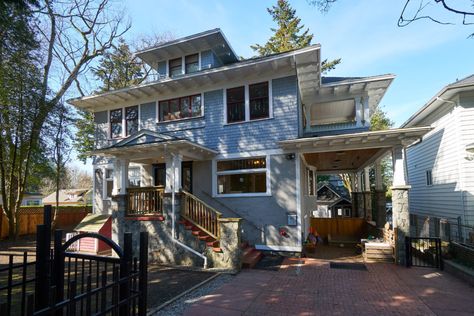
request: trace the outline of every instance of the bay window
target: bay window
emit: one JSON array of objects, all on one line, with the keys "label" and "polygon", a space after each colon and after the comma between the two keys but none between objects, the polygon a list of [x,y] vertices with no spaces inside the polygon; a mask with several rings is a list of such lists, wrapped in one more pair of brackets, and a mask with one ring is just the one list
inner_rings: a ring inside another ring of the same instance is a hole
[{"label": "bay window", "polygon": [[267,194],[267,172],[267,160],[264,156],[257,158],[253,158],[237,159],[217,161],[216,165],[217,185],[217,194],[221,195],[262,194]]},{"label": "bay window", "polygon": [[110,110],[110,134],[111,138],[117,138],[122,137],[123,128],[122,123],[123,125],[122,118],[122,109],[118,109],[114,110]]},{"label": "bay window", "polygon": [[138,118],[139,120],[138,113],[138,106],[133,106],[125,108],[125,118],[126,136],[128,136],[137,132],[138,130]]},{"label": "bay window", "polygon": [[226,96],[225,100],[226,104],[226,123],[234,123],[270,118],[271,116],[271,83],[268,81],[234,88],[226,89]]},{"label": "bay window", "polygon": [[167,100],[161,101],[159,103],[159,122],[177,120],[181,119],[197,117],[202,115],[202,104],[201,95],[192,95],[194,96],[189,96]]}]

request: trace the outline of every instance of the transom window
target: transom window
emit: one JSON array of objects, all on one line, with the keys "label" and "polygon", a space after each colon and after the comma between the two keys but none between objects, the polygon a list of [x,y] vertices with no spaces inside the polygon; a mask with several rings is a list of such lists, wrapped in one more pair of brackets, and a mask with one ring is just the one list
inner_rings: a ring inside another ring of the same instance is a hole
[{"label": "transom window", "polygon": [[138,131],[138,118],[138,106],[131,106],[133,107],[129,107],[125,108],[125,116],[126,130],[126,134],[127,136],[135,133]]},{"label": "transom window", "polygon": [[189,96],[167,100],[159,102],[159,121],[170,121],[201,116],[202,114],[201,106],[202,108],[201,95],[192,95],[194,96]]},{"label": "transom window", "polygon": [[177,75],[181,75],[183,73],[182,70],[182,57],[170,60],[169,61],[169,76],[172,77]]},{"label": "transom window", "polygon": [[270,86],[269,82],[260,82],[262,83],[251,84],[251,85],[232,88],[226,90],[226,109],[227,113],[226,122],[231,123],[241,122],[262,119],[269,118],[271,110]]},{"label": "transom window", "polygon": [[122,109],[118,109],[114,110],[110,110],[110,133],[111,138],[117,138],[122,136],[123,126],[122,118],[123,112],[122,114]]},{"label": "transom window", "polygon": [[221,195],[228,195],[253,194],[251,193],[263,194],[267,193],[267,162],[265,157],[258,158],[239,159],[231,160],[217,161],[217,193]]},{"label": "transom window", "polygon": [[185,74],[192,73],[199,71],[199,54],[192,54],[194,55],[189,55],[185,57]]}]

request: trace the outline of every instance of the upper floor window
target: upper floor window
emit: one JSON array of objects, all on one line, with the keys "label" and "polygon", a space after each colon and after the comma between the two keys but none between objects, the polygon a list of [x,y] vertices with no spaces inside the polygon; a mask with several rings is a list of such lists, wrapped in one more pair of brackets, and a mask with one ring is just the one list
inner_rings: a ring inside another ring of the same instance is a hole
[{"label": "upper floor window", "polygon": [[180,57],[175,59],[169,60],[169,76],[172,77],[177,75],[181,75],[183,73],[182,70],[182,58]]},{"label": "upper floor window", "polygon": [[252,193],[267,194],[267,164],[265,156],[258,158],[237,159],[218,161],[217,164],[217,193],[222,195],[237,194],[247,194]]},{"label": "upper floor window", "polygon": [[433,185],[432,174],[432,170],[427,170],[426,173],[426,185],[429,186]]},{"label": "upper floor window", "polygon": [[268,82],[264,82],[256,84],[249,85],[249,90],[250,120],[266,118],[270,117],[269,116],[269,95]]},{"label": "upper floor window", "polygon": [[269,118],[271,111],[271,99],[270,95],[271,88],[269,82],[264,82],[228,89],[226,91],[226,123],[232,123]]},{"label": "upper floor window", "polygon": [[245,87],[236,87],[238,88],[227,89],[227,123],[229,123],[245,121]]},{"label": "upper floor window", "polygon": [[139,120],[138,113],[138,106],[133,106],[125,108],[125,114],[126,134],[127,136],[136,133],[138,130],[138,125]]},{"label": "upper floor window", "polygon": [[159,102],[159,121],[167,121],[183,119],[188,118],[197,117],[202,115],[202,109],[201,95],[192,95],[194,96],[189,96],[162,101]]},{"label": "upper floor window", "polygon": [[195,72],[199,71],[199,54],[193,54],[185,57],[185,72],[186,74]]},{"label": "upper floor window", "polygon": [[110,110],[110,134],[111,138],[117,138],[122,136],[123,128],[122,123],[123,125],[122,118],[122,109],[118,109],[114,110]]}]

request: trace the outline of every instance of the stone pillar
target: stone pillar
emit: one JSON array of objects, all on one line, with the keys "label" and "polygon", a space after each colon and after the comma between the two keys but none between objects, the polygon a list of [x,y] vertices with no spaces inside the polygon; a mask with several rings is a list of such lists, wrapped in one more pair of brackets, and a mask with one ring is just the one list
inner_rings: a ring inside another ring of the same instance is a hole
[{"label": "stone pillar", "polygon": [[382,174],[381,161],[377,160],[375,164],[375,195],[374,193],[376,210],[375,215],[375,219],[377,227],[383,228],[386,222],[386,197],[385,191],[383,188],[383,181]]},{"label": "stone pillar", "polygon": [[405,160],[405,151],[403,146],[397,146],[392,149],[393,169],[393,174],[392,199],[393,225],[395,232],[395,259],[397,264],[404,265],[406,264],[405,250],[405,237],[409,236],[410,230],[409,209],[408,192],[411,187],[406,183]]},{"label": "stone pillar", "polygon": [[364,209],[365,219],[371,222],[372,218],[372,201],[371,197],[370,176],[370,169],[371,168],[368,167],[364,168]]},{"label": "stone pillar", "polygon": [[241,243],[241,230],[242,218],[218,218],[220,230],[220,247],[223,253],[213,253],[213,259],[214,267],[218,268],[235,270],[237,271],[241,269],[241,251],[240,247]]},{"label": "stone pillar", "polygon": [[111,218],[112,216],[112,240],[122,246],[125,225],[124,224],[125,217],[127,204],[127,195],[116,195],[112,197],[111,209],[112,211]]}]

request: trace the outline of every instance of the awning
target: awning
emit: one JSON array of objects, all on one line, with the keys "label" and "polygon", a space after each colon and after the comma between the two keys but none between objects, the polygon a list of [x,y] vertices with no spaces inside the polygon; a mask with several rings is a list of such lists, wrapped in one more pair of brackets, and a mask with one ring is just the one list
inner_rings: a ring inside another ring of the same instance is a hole
[{"label": "awning", "polygon": [[98,233],[102,228],[110,217],[110,215],[96,214],[88,214],[74,229],[74,231],[87,232],[91,232]]}]

